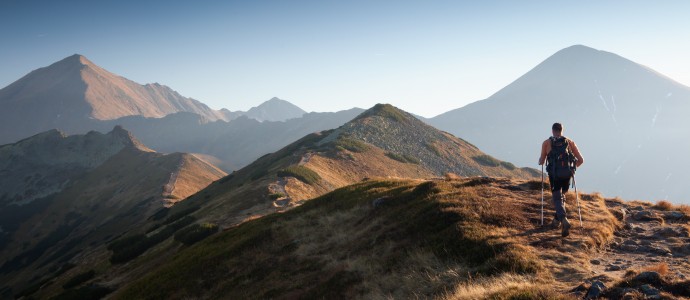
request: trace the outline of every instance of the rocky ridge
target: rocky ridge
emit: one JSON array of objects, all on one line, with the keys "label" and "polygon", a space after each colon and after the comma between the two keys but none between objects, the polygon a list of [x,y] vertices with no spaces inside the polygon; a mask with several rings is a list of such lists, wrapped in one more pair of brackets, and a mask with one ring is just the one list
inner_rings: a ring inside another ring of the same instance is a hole
[{"label": "rocky ridge", "polygon": [[593,276],[574,289],[573,293],[589,299],[600,297],[608,299],[673,299],[690,296],[690,284],[687,279],[690,274],[690,264],[688,260],[690,253],[690,218],[687,213],[690,212],[686,207],[674,207],[667,202],[659,202],[663,205],[652,205],[642,202],[624,202],[614,199],[609,199],[606,206],[623,222],[623,226],[617,231],[610,244],[599,253],[595,253],[590,261]]}]

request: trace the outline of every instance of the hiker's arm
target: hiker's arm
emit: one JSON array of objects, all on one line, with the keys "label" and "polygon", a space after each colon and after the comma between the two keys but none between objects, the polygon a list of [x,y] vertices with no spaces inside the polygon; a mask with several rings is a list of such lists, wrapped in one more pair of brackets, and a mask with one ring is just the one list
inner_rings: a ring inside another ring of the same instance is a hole
[{"label": "hiker's arm", "polygon": [[577,146],[574,142],[571,141],[572,145],[572,149],[573,153],[577,159],[576,166],[578,167],[584,163],[584,160]]},{"label": "hiker's arm", "polygon": [[548,140],[542,143],[541,152],[541,154],[539,160],[539,165],[543,165],[545,161],[547,154],[547,150]]}]

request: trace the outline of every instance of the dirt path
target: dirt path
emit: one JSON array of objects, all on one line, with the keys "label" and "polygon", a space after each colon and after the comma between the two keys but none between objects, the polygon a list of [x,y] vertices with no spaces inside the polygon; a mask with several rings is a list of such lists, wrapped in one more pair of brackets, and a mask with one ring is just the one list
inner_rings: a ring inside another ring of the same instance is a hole
[{"label": "dirt path", "polygon": [[683,212],[657,209],[653,206],[636,202],[624,202],[611,199],[605,200],[605,208],[618,218],[621,226],[615,229],[613,239],[590,251],[580,251],[595,238],[589,229],[594,228],[599,220],[592,220],[593,215],[584,214],[602,208],[601,202],[581,200],[585,229],[580,228],[575,200],[568,198],[568,216],[573,226],[569,237],[561,238],[561,229],[553,229],[548,225],[552,219],[552,210],[545,212],[545,226],[535,228],[524,233],[529,243],[540,251],[539,255],[551,270],[560,289],[565,293],[576,295],[581,298],[588,293],[592,283],[599,281],[607,287],[600,292],[608,299],[617,299],[622,296],[609,289],[624,280],[629,282],[631,278],[645,271],[652,271],[660,274],[666,283],[660,283],[655,286],[649,282],[639,282],[622,295],[636,295],[645,299],[654,299],[655,293],[662,293],[669,283],[674,282],[686,281],[690,275],[690,264],[687,259],[690,254],[690,238],[688,218]]},{"label": "dirt path", "polygon": [[304,165],[308,163],[314,154],[313,152],[306,152],[301,158],[300,163],[299,161],[298,165]]},{"label": "dirt path", "polygon": [[[287,180],[281,177],[275,182],[269,184],[268,189],[269,197],[276,197],[272,198],[274,207],[279,208],[283,208],[287,206],[291,201],[291,199],[286,191]],[[283,195],[281,196],[274,196],[276,195]]]},{"label": "dirt path", "polygon": [[633,206],[612,202],[608,203],[611,208],[625,211],[625,225],[623,229],[617,232],[613,242],[605,251],[594,256],[591,262],[594,274],[602,274],[614,278],[621,278],[629,270],[640,270],[664,264],[668,267],[668,273],[681,280],[690,274],[690,264],[687,257],[690,252],[690,239],[687,224],[682,213],[671,211],[662,211],[641,206]]}]

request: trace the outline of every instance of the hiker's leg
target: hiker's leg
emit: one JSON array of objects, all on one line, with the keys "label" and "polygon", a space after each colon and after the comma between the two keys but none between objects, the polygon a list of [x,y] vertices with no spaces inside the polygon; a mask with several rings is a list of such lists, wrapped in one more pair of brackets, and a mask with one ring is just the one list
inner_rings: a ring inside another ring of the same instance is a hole
[{"label": "hiker's leg", "polygon": [[566,208],[566,195],[569,189],[570,185],[570,179],[566,179],[568,180],[562,180],[562,182],[560,182],[559,187],[561,189],[562,199],[562,203],[564,214],[565,215],[567,215]]},{"label": "hiker's leg", "polygon": [[553,180],[555,181],[552,181],[552,201],[554,204],[554,208],[556,212],[556,219],[558,220],[562,220],[565,216],[565,211],[562,198],[562,188],[557,180]]}]

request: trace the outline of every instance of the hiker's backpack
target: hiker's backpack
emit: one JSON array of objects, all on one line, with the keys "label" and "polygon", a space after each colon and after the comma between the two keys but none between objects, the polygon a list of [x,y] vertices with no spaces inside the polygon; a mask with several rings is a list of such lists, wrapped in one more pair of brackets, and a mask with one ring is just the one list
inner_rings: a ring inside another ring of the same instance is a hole
[{"label": "hiker's backpack", "polygon": [[559,137],[550,137],[551,149],[547,156],[547,171],[549,175],[558,179],[570,179],[575,171],[575,165],[576,159],[569,147],[568,139],[563,136]]}]

